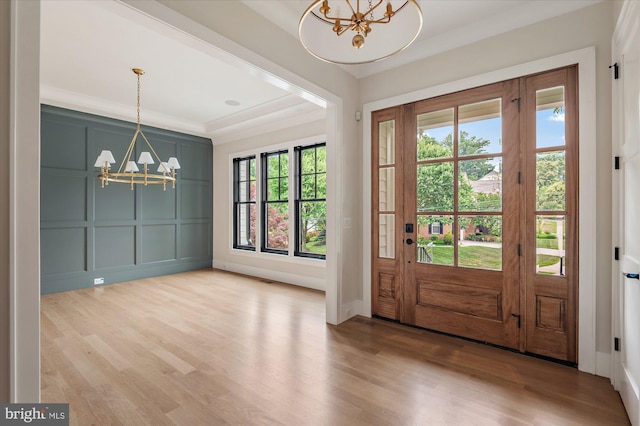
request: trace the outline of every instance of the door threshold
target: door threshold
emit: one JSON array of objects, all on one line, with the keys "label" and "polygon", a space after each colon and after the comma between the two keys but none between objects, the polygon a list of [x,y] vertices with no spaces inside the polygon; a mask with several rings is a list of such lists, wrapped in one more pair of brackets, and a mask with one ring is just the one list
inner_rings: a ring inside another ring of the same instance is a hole
[{"label": "door threshold", "polygon": [[479,340],[465,337],[432,329],[427,328],[405,323],[395,320],[375,315],[372,315],[372,318],[408,327],[454,338],[464,340],[470,342],[488,346],[518,354],[519,354],[535,358],[574,368],[577,368],[577,363],[562,360],[550,357],[529,352],[521,352],[515,349]]}]

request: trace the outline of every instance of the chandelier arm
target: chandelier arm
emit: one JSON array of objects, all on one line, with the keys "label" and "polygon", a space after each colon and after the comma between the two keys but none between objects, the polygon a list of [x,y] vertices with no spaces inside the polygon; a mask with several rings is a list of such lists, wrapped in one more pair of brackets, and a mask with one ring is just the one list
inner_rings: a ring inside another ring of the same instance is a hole
[{"label": "chandelier arm", "polygon": [[[348,5],[349,6],[351,10],[353,15],[355,15],[357,13],[354,9],[350,1],[351,0],[345,0]],[[359,0],[355,0],[357,1],[357,10],[359,13]]]},{"label": "chandelier arm", "polygon": [[391,21],[391,17],[384,17],[377,20],[368,21],[369,24],[380,23],[385,24],[390,22]]},{"label": "chandelier arm", "polygon": [[356,24],[352,23],[351,22],[348,26],[344,26],[341,30],[336,31],[336,34],[339,36],[343,34],[347,31],[349,30],[353,30],[356,26]]},{"label": "chandelier arm", "polygon": [[119,173],[123,172],[123,168],[125,164],[127,164],[130,159],[132,153],[135,146],[136,141],[137,137],[140,132],[140,130],[136,130],[128,148],[122,160],[118,169],[118,173]]},{"label": "chandelier arm", "polygon": [[160,165],[162,164],[162,162],[160,158],[157,154],[152,146],[142,131],[139,131],[140,135],[142,136],[145,141]]}]

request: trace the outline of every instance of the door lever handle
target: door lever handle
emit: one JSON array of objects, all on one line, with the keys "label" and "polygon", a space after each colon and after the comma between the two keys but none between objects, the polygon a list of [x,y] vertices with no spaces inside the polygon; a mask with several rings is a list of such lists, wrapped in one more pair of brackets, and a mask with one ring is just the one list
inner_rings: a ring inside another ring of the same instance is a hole
[{"label": "door lever handle", "polygon": [[410,238],[407,238],[406,240],[406,244],[411,245],[415,242]]},{"label": "door lever handle", "polygon": [[626,278],[635,279],[639,279],[640,281],[640,274],[636,273],[627,273],[623,272],[623,274]]}]

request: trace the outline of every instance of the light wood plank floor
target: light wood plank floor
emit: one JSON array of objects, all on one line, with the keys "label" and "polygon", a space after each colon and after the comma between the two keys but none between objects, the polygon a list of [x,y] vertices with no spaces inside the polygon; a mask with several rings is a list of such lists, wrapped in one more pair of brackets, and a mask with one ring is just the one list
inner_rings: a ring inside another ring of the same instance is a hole
[{"label": "light wood plank floor", "polygon": [[530,425],[628,425],[623,405],[607,379],[580,373],[576,369],[462,340],[377,320],[358,317],[336,327],[325,324],[323,293],[213,270],[206,270],[42,296],[42,401],[70,403],[72,425],[225,425]]}]

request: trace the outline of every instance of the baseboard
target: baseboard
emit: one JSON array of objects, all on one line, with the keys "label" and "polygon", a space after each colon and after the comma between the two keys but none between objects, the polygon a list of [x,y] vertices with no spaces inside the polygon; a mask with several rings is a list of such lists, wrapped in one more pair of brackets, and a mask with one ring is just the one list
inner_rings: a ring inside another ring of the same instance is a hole
[{"label": "baseboard", "polygon": [[623,368],[622,372],[623,376],[619,390],[626,410],[632,425],[636,426],[640,426],[640,391],[638,387],[638,383],[636,383],[631,374],[627,369]]},{"label": "baseboard", "polygon": [[325,280],[311,277],[279,271],[228,262],[229,261],[218,262],[214,259],[212,263],[213,268],[257,277],[276,281],[316,290],[325,291],[326,285]]},{"label": "baseboard", "polygon": [[595,374],[602,377],[611,378],[611,354],[604,352],[596,352],[596,367]]},{"label": "baseboard", "polygon": [[345,321],[357,315],[362,315],[362,300],[356,300],[349,303],[342,305],[341,314],[341,321]]}]

